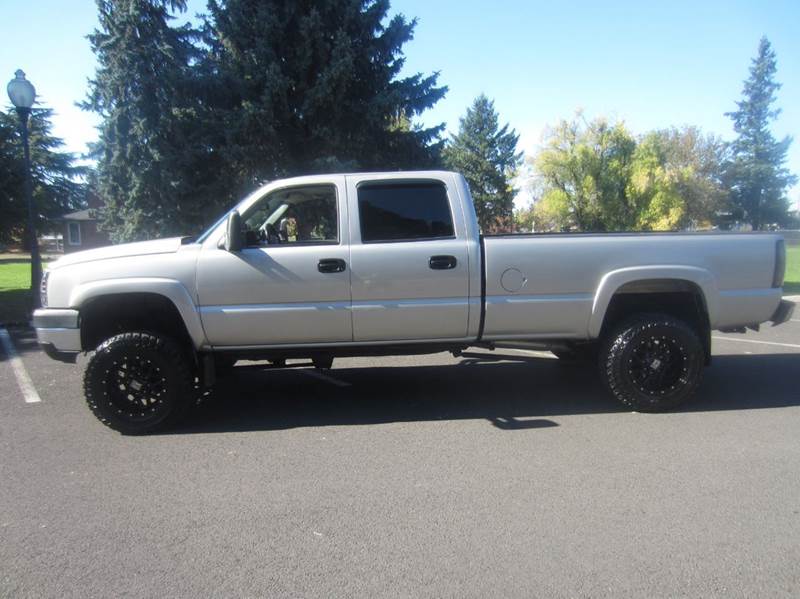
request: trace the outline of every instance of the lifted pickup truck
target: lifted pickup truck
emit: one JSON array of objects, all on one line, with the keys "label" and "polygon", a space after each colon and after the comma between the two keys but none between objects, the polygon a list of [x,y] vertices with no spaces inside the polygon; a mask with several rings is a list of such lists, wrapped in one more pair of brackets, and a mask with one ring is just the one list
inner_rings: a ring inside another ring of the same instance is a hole
[{"label": "lifted pickup truck", "polygon": [[710,362],[710,330],[742,331],[768,320],[778,324],[789,319],[794,304],[781,300],[785,260],[784,240],[773,234],[566,234],[481,236],[466,179],[456,173],[438,171],[311,176],[274,181],[249,196],[196,240],[176,238],[120,245],[71,254],[51,264],[41,286],[42,308],[33,316],[39,342],[52,358],[74,361],[76,353],[93,351],[83,379],[88,406],[103,423],[126,434],[144,433],[174,423],[202,389],[241,359],[269,361],[280,367],[290,358],[309,358],[317,368],[328,368],[337,356],[418,354],[506,346],[548,349],[560,358],[594,360],[609,391],[624,404],[638,411],[660,411],[680,404],[697,388],[703,366]]}]

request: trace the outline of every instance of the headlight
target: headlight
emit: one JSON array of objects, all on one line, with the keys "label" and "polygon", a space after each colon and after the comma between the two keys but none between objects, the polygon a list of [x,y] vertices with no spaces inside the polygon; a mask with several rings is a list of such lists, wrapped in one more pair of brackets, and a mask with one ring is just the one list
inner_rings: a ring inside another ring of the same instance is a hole
[{"label": "headlight", "polygon": [[48,307],[47,292],[47,288],[49,275],[49,271],[44,271],[42,275],[40,286],[40,303],[41,307]]}]

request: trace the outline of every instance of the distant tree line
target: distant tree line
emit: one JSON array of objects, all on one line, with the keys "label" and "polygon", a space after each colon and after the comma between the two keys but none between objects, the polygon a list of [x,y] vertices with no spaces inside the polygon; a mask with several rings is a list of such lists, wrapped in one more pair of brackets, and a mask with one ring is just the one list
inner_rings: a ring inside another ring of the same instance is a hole
[{"label": "distant tree line", "polygon": [[549,131],[542,150],[530,160],[535,180],[533,205],[517,212],[514,219],[521,230],[556,231],[671,230],[692,227],[727,226],[732,222],[749,223],[755,230],[773,224],[790,225],[786,190],[798,180],[785,167],[786,155],[791,139],[774,140],[769,125],[781,112],[773,107],[776,92],[781,86],[775,81],[776,59],[768,39],[762,38],[735,111],[726,113],[733,121],[736,138],[729,144],[712,135],[705,135],[695,127],[661,130],[635,136],[621,123],[599,118],[588,122],[580,114],[572,121],[563,121]]},{"label": "distant tree line", "polygon": [[[515,184],[523,159],[515,130],[502,122],[492,100],[482,94],[468,107],[452,137],[444,137],[444,124],[422,127],[419,117],[446,95],[437,73],[402,76],[404,45],[412,39],[416,20],[389,14],[389,0],[210,0],[197,26],[175,22],[186,9],[186,0],[97,0],[99,27],[88,37],[98,65],[82,107],[101,116],[98,142],[91,149],[97,167],[87,173],[50,133],[50,111],[37,108],[31,118],[35,189],[41,219],[83,207],[87,184],[106,206],[100,212],[101,224],[116,242],[196,232],[253,188],[275,178],[320,172],[444,168],[462,172],[469,182],[483,231],[540,230],[573,231],[656,230],[709,226],[725,218],[750,223],[756,228],[787,221],[787,190],[797,179],[784,167],[790,139],[775,140],[769,127],[780,112],[773,107],[777,90],[775,55],[767,39],[762,39],[735,111],[730,113],[737,139],[727,143],[694,127],[672,128],[635,135],[621,122],[577,115],[550,128],[541,149],[527,159],[534,180],[532,206],[514,212]],[[0,114],[0,243],[22,238],[24,223],[21,153],[15,114]]]},{"label": "distant tree line", "polygon": [[725,146],[717,137],[703,134],[694,127],[653,131],[642,136],[635,136],[620,122],[610,122],[601,118],[588,121],[580,114],[570,121],[563,121],[549,132],[543,148],[531,161],[535,181],[533,206],[516,213],[517,225],[524,230],[549,231],[671,230],[696,226],[708,226],[727,205],[727,196],[723,183],[722,163]]}]

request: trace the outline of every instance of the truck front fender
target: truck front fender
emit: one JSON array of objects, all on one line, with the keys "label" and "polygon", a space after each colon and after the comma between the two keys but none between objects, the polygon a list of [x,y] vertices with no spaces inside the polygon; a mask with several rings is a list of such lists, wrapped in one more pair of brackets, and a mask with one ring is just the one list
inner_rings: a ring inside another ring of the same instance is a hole
[{"label": "truck front fender", "polygon": [[171,301],[177,309],[182,319],[195,348],[198,349],[206,345],[206,338],[196,305],[188,291],[181,282],[173,279],[149,277],[125,278],[88,282],[75,287],[70,294],[69,305],[74,308],[79,309],[88,301],[103,296],[136,293],[144,293],[160,295]]},{"label": "truck front fender", "polygon": [[595,294],[589,321],[588,332],[590,338],[597,338],[600,334],[607,310],[612,298],[619,289],[626,284],[651,280],[686,282],[696,285],[700,290],[708,314],[709,322],[714,323],[716,318],[718,307],[718,292],[715,279],[708,270],[697,267],[678,265],[660,265],[656,266],[628,267],[612,271],[603,276]]}]

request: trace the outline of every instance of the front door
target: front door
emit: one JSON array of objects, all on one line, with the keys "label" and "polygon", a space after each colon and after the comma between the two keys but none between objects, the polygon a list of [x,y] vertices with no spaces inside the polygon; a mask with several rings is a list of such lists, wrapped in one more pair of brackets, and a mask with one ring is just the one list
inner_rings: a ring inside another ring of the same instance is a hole
[{"label": "front door", "polygon": [[288,187],[272,191],[246,209],[241,218],[245,226],[246,247],[237,253],[216,247],[207,247],[201,252],[197,270],[197,285],[202,322],[209,342],[215,346],[258,346],[352,342],[350,276],[346,203],[343,177],[333,177],[329,183]]}]

